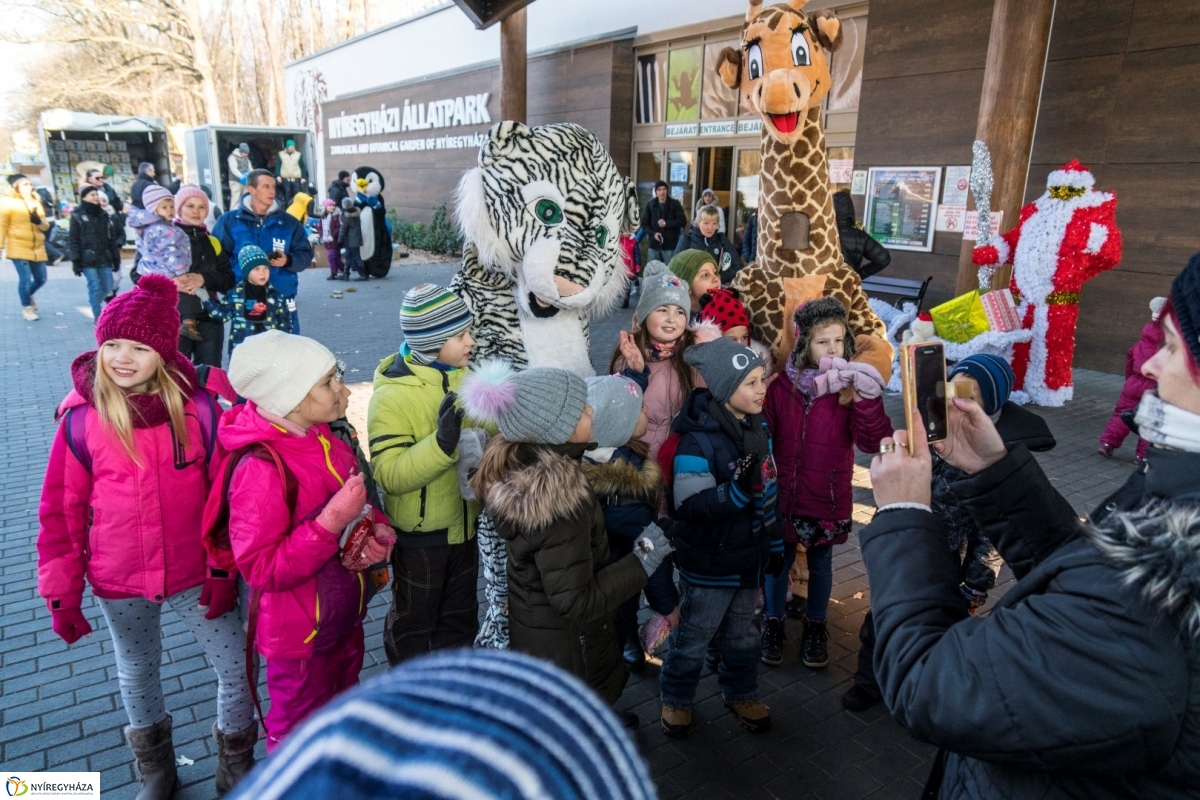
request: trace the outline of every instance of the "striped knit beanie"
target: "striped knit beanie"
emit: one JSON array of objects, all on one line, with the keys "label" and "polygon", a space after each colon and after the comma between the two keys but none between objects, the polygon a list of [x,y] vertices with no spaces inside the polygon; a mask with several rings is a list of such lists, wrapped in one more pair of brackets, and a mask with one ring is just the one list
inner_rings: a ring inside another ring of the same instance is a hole
[{"label": "striped knit beanie", "polygon": [[471,312],[461,298],[446,288],[430,283],[423,283],[413,288],[405,295],[400,312],[400,324],[413,361],[423,366],[435,362],[442,347],[452,338],[470,327],[472,323]]},{"label": "striped knit beanie", "polygon": [[547,662],[511,651],[461,650],[440,652],[409,661],[352,689],[312,717],[238,785],[230,800],[345,797],[360,800],[403,798],[524,798],[542,800],[651,800],[657,795],[642,759],[610,708],[583,683]]},{"label": "striped knit beanie", "polygon": [[977,382],[980,388],[984,409],[989,416],[995,415],[1009,399],[1015,382],[1015,375],[1009,364],[1001,357],[991,354],[976,354],[963,359],[955,364],[948,374],[948,380],[959,374],[967,374]]}]

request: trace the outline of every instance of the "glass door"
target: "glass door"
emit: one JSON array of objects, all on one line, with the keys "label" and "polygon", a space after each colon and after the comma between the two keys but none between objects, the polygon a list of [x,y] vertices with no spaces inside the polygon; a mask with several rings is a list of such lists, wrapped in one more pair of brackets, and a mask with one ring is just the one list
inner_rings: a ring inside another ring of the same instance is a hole
[{"label": "glass door", "polygon": [[[724,223],[730,218],[730,209],[733,196],[733,169],[734,147],[706,147],[699,150],[697,166],[697,192],[698,204],[703,190],[711,188],[716,196],[715,204],[722,210]],[[698,208],[685,207],[691,220]],[[722,229],[727,232],[732,232],[732,227],[727,225]]]},{"label": "glass door", "polygon": [[640,208],[643,212],[654,195],[654,186],[657,181],[662,179],[663,155],[661,151],[653,152],[638,152],[635,158],[636,169],[635,178]]},{"label": "glass door", "polygon": [[679,201],[683,207],[685,215],[690,221],[693,214],[694,198],[694,181],[695,177],[694,168],[697,153],[693,150],[684,151],[667,151],[667,180],[670,196]]},{"label": "glass door", "polygon": [[759,186],[761,166],[761,152],[759,147],[740,149],[737,155],[736,202],[734,217],[737,237],[731,234],[730,238],[741,247],[743,233],[747,221],[752,214],[756,213],[759,201]]}]

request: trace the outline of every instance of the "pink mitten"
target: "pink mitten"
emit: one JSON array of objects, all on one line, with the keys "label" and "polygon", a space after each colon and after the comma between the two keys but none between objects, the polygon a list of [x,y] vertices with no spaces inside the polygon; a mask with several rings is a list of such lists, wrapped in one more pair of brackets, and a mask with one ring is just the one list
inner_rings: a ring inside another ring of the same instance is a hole
[{"label": "pink mitten", "polygon": [[873,399],[881,396],[884,386],[884,381],[878,370],[869,364],[858,362],[853,362],[848,365],[849,374],[856,392],[864,399]]},{"label": "pink mitten", "polygon": [[365,506],[367,497],[362,474],[356,474],[350,478],[326,504],[315,520],[333,535],[340,535],[347,525],[355,521]]},{"label": "pink mitten", "polygon": [[827,393],[835,393],[852,384],[852,376],[848,369],[848,362],[840,358],[822,358],[820,362],[821,374],[817,379],[820,388],[820,378],[825,377],[824,385],[827,389]]},{"label": "pink mitten", "polygon": [[52,610],[52,629],[69,645],[75,643],[83,636],[92,633],[92,628],[79,607],[74,608],[61,608]]},{"label": "pink mitten", "polygon": [[375,525],[372,538],[368,539],[364,547],[362,556],[363,564],[372,565],[390,560],[391,550],[396,541],[396,536],[390,526],[381,523]]}]

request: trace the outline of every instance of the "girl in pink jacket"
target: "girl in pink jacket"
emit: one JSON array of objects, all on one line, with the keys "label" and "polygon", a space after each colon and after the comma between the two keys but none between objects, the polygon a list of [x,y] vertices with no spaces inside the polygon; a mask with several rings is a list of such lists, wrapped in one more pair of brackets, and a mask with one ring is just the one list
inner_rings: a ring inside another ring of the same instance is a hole
[{"label": "girl in pink jacket", "polygon": [[[177,352],[179,318],[175,283],[166,277],[148,275],[132,291],[118,296],[107,305],[95,328],[99,350],[82,354],[72,363],[73,390],[58,409],[62,423],[52,445],[39,509],[38,584],[51,612],[53,630],[70,645],[93,630],[83,611],[84,583],[89,583],[111,632],[121,695],[130,723],[125,732],[141,776],[140,800],[168,797],[176,782],[171,716],[167,713],[159,673],[161,657],[160,620],[162,604],[167,602],[194,634],[218,676],[216,739],[218,747],[217,788],[223,792],[252,767],[257,728],[244,668],[244,636],[237,606],[236,578],[207,563],[199,527],[209,485],[207,433],[215,432],[218,406],[202,386],[191,363]],[[224,379],[220,370],[212,369],[210,378]]]},{"label": "girl in pink jacket", "polygon": [[778,577],[767,575],[764,580],[764,618],[761,661],[774,667],[781,663],[788,573],[799,545],[804,546],[810,580],[801,649],[801,663],[812,670],[824,667],[828,661],[826,620],[832,585],[832,546],[846,542],[851,529],[853,460],[854,446],[865,452],[877,453],[881,438],[893,432],[881,396],[886,380],[870,365],[848,361],[854,354],[854,339],[841,302],[828,296],[801,305],[794,314],[795,345],[784,372],[768,388],[763,410],[772,436],[778,475],[778,507],[785,538],[784,568]]},{"label": "girl in pink jacket", "polygon": [[691,366],[684,362],[683,354],[692,340],[692,333],[687,329],[690,298],[687,286],[660,262],[651,262],[644,271],[641,291],[634,315],[633,332],[622,332],[609,366],[609,373],[622,371],[642,387],[648,425],[644,440],[649,446],[648,460],[655,460],[659,450],[670,434],[672,422],[692,389],[704,385]]},{"label": "girl in pink jacket", "polygon": [[[269,752],[311,714],[357,682],[364,658],[363,616],[374,588],[366,567],[388,560],[395,536],[375,497],[369,497],[353,450],[332,432],[329,425],[344,416],[350,394],[342,382],[344,368],[328,349],[312,339],[273,330],[249,338],[232,353],[229,374],[233,387],[250,402],[227,411],[218,433],[221,449],[237,456],[228,489],[229,541],[239,570],[251,588],[251,615],[257,650],[266,660],[270,708],[264,720]],[[342,545],[368,508],[373,528],[356,553],[348,554]]]}]

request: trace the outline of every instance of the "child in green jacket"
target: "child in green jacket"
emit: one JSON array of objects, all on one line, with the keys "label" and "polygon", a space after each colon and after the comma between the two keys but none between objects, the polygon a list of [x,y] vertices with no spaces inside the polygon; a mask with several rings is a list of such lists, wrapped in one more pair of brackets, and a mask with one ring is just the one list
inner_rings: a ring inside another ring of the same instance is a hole
[{"label": "child in green jacket", "polygon": [[463,412],[455,406],[457,391],[467,373],[467,365],[474,342],[470,333],[471,313],[463,301],[447,289],[426,282],[407,292],[399,315],[405,339],[398,354],[387,356],[377,368],[368,413],[369,446],[374,477],[384,496],[385,509],[398,537],[392,556],[393,596],[385,621],[384,644],[389,665],[438,649],[472,646],[478,628],[476,590],[479,553],[474,537],[479,506],[464,489],[467,471],[477,463],[487,434],[477,428],[463,428]]}]

